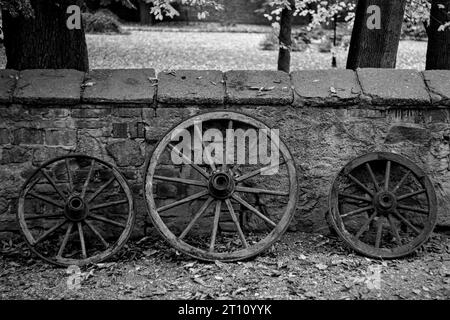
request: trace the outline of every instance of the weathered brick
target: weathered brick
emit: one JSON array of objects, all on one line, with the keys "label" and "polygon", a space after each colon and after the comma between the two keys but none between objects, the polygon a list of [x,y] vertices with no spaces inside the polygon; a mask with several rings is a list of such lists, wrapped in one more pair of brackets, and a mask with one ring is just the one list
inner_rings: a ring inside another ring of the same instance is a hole
[{"label": "weathered brick", "polygon": [[145,127],[144,123],[140,122],[132,122],[134,123],[129,123],[128,126],[130,137],[130,138],[134,139],[139,138],[145,138]]},{"label": "weathered brick", "polygon": [[45,135],[45,144],[49,146],[68,146],[72,147],[76,145],[77,131],[75,130],[63,130],[59,129],[57,130],[46,130]]},{"label": "weathered brick", "polygon": [[333,69],[331,70],[305,70],[293,72],[291,76],[294,89],[294,106],[323,106],[352,105],[358,102],[361,91],[355,71],[349,70],[343,70]]},{"label": "weathered brick", "polygon": [[111,109],[109,108],[78,108],[76,109],[72,109],[71,112],[72,117],[77,118],[93,118],[100,119],[106,117],[111,114]]},{"label": "weathered brick", "polygon": [[121,107],[117,108],[114,108],[112,112],[112,115],[117,117],[128,118],[138,118],[142,117],[142,108],[134,108]]},{"label": "weathered brick", "polygon": [[7,129],[0,129],[0,144],[9,144],[11,142],[10,135],[10,131]]},{"label": "weathered brick", "polygon": [[112,136],[115,138],[127,138],[128,136],[128,124],[126,123],[113,123],[112,126]]},{"label": "weathered brick", "polygon": [[75,104],[80,102],[81,89],[81,85],[84,78],[84,73],[76,70],[67,70],[61,69],[57,70],[45,69],[36,69],[32,70],[25,70],[20,72],[19,79],[14,93],[13,100],[16,103],[28,103],[51,104]]},{"label": "weathered brick", "polygon": [[108,121],[97,119],[79,119],[75,121],[75,123],[76,127],[82,129],[94,129],[110,127],[110,122]]},{"label": "weathered brick", "polygon": [[119,167],[140,166],[144,163],[144,158],[141,152],[140,145],[132,139],[123,141],[111,143],[106,146],[106,149],[111,157],[116,161],[116,163]]},{"label": "weathered brick", "polygon": [[423,72],[424,78],[429,89],[433,104],[434,103],[448,106],[450,103],[450,70],[427,70]]},{"label": "weathered brick", "polygon": [[13,132],[13,139],[12,144],[17,145],[21,144],[25,145],[36,144],[43,144],[44,140],[44,134],[43,130],[32,128],[18,128],[20,129],[15,129]]},{"label": "weathered brick", "polygon": [[85,87],[82,98],[83,102],[90,103],[124,103],[128,104],[139,103],[144,103],[153,104],[155,89],[152,82],[155,76],[155,71],[152,69],[126,69],[102,70],[98,70],[92,70],[88,75],[85,84],[89,83],[93,85]]},{"label": "weathered brick", "polygon": [[279,71],[237,71],[233,70],[225,73],[226,83],[226,103],[230,104],[245,105],[290,105],[293,101],[293,95],[290,78],[289,74]]},{"label": "weathered brick", "polygon": [[18,146],[8,146],[3,148],[0,159],[0,164],[19,163],[27,162],[27,161],[31,160],[32,154],[32,150],[29,148]]},{"label": "weathered brick", "polygon": [[195,105],[222,105],[224,102],[225,90],[223,74],[221,71],[211,70],[178,70],[175,72],[168,72],[164,71],[158,74],[158,102],[166,104],[184,105],[188,104]]},{"label": "weathered brick", "polygon": [[36,148],[33,153],[32,164],[35,166],[39,166],[43,163],[51,159],[68,154],[70,152],[69,150],[58,147],[43,147],[39,148]]},{"label": "weathered brick", "polygon": [[417,71],[413,70],[378,69],[367,68],[369,69],[358,69],[357,73],[363,92],[372,104],[386,106],[397,106],[401,105],[408,106],[419,105],[426,106],[431,104],[430,97],[421,74]]},{"label": "weathered brick", "polygon": [[10,103],[12,100],[12,96],[14,88],[15,87],[18,76],[18,71],[7,69],[2,69],[4,70],[0,70],[0,103]]},{"label": "weathered brick", "polygon": [[390,144],[394,144],[404,142],[409,142],[419,144],[424,144],[428,142],[431,138],[430,133],[427,129],[416,125],[395,125],[390,129],[388,134],[386,138],[386,143]]}]

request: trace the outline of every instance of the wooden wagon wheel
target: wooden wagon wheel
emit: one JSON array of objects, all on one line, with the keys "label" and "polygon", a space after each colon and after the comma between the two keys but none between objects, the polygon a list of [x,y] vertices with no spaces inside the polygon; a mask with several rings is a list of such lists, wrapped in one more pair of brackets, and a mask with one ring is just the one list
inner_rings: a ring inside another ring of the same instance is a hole
[{"label": "wooden wagon wheel", "polygon": [[[156,228],[172,246],[181,252],[205,261],[237,261],[252,257],[269,248],[286,230],[294,214],[297,198],[297,185],[295,163],[287,147],[281,140],[278,144],[279,152],[279,170],[274,175],[263,175],[276,167],[272,165],[259,163],[251,165],[238,163],[235,148],[233,159],[220,163],[211,159],[211,154],[204,156],[200,164],[195,162],[194,147],[186,153],[178,148],[172,138],[175,133],[185,130],[195,137],[195,132],[201,137],[209,128],[224,133],[224,140],[220,142],[226,146],[226,133],[234,130],[265,129],[259,132],[268,132],[269,127],[260,121],[241,113],[221,111],[197,115],[177,125],[160,140],[146,164],[145,179],[145,193],[149,215]],[[174,165],[171,155],[182,157],[182,164]],[[210,142],[202,141],[199,149],[205,151]],[[268,141],[278,141],[278,135],[271,140],[267,133]],[[246,149],[238,152],[248,152],[249,144]],[[196,124],[202,125],[201,131]]]},{"label": "wooden wagon wheel", "polygon": [[395,154],[378,152],[365,155],[350,162],[337,176],[332,186],[329,199],[330,221],[334,229],[347,245],[359,253],[374,258],[397,258],[410,254],[423,244],[429,237],[436,223],[437,202],[435,192],[431,182],[422,169],[406,158]]},{"label": "wooden wagon wheel", "polygon": [[25,238],[26,242],[34,253],[43,259],[51,263],[62,266],[77,265],[79,266],[102,261],[112,256],[119,251],[126,242],[133,229],[135,218],[132,195],[126,181],[116,168],[106,162],[96,158],[83,155],[69,155],[50,160],[37,169],[25,183],[21,190],[19,199],[17,217],[20,229]]}]

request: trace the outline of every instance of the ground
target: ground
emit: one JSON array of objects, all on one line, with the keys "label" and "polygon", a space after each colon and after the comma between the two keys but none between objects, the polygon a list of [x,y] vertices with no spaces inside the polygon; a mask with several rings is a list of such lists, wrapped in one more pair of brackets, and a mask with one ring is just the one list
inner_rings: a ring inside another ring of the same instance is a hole
[{"label": "ground", "polygon": [[415,254],[400,260],[381,261],[373,260],[352,253],[337,239],[316,234],[288,233],[266,253],[250,261],[234,263],[203,263],[180,254],[160,240],[146,238],[130,243],[112,261],[87,267],[81,270],[79,288],[67,282],[75,277],[66,269],[52,266],[34,258],[24,244],[18,241],[3,242],[1,251],[0,272],[0,299],[277,299],[393,299],[450,299],[450,238],[440,234],[434,234],[429,242]]},{"label": "ground", "polygon": [[[173,30],[145,31],[129,28],[129,34],[123,35],[87,35],[87,39],[91,69],[104,68],[153,68],[159,71],[171,69],[215,69],[225,71],[233,69],[275,69],[277,64],[277,51],[263,51],[259,49],[259,44],[264,37],[265,33],[221,32],[173,32]],[[427,42],[409,41],[401,41],[399,50],[397,68],[402,69],[413,69],[424,70]],[[331,53],[319,53],[316,46],[314,45],[305,52],[294,52],[292,56],[292,69],[327,69],[331,67]],[[345,68],[345,64],[347,53],[346,49],[339,49],[338,54],[338,68]],[[0,68],[4,68],[6,63],[3,47],[0,51]]]}]

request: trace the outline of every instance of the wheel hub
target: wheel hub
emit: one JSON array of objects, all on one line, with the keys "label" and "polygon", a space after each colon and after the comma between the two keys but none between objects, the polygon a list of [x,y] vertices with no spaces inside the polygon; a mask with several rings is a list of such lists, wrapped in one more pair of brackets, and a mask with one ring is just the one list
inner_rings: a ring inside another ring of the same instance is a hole
[{"label": "wheel hub", "polygon": [[209,193],[216,198],[221,199],[225,199],[230,197],[233,193],[235,189],[235,183],[232,177],[228,173],[222,172],[217,172],[212,175],[209,182]]},{"label": "wheel hub", "polygon": [[78,222],[84,220],[86,217],[88,213],[88,208],[86,204],[82,198],[77,195],[73,196],[71,196],[68,200],[65,207],[65,211],[64,212],[66,217],[70,220],[74,222]]},{"label": "wheel hub", "polygon": [[384,212],[388,212],[396,208],[397,204],[397,200],[395,195],[392,193],[387,191],[383,191],[378,193],[377,193],[374,198],[374,205],[379,211]]}]

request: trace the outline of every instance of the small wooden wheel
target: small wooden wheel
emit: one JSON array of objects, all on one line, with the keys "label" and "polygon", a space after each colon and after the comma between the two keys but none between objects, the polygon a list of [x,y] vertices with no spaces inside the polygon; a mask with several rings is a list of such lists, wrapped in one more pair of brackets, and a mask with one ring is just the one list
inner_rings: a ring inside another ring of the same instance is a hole
[{"label": "small wooden wheel", "polygon": [[[149,215],[156,228],[173,247],[181,252],[205,261],[237,261],[252,257],[269,248],[286,230],[293,216],[297,199],[297,185],[295,163],[288,149],[275,133],[269,134],[269,127],[252,117],[236,112],[220,111],[195,116],[181,123],[168,132],[157,145],[146,164],[145,179],[145,192]],[[238,142],[231,149],[225,149],[233,136],[228,136],[229,132],[251,134],[252,130],[258,133],[266,133],[263,139],[257,135],[258,141],[253,146],[265,139],[269,142],[266,146],[277,145],[279,152],[276,164],[242,162],[237,159],[244,154],[250,155],[251,143],[247,143],[243,149],[237,150]],[[216,156],[221,153],[216,148],[212,159],[213,152],[205,152],[214,142],[224,146],[223,152],[224,162],[217,161]],[[182,151],[178,146],[179,142],[194,137]],[[179,132],[190,133],[181,140],[173,137]],[[183,160],[175,164],[173,160],[173,154]],[[215,138],[207,139],[208,132],[215,132]],[[203,152],[203,157],[198,158],[199,151]],[[205,139],[195,139],[196,135]]]},{"label": "small wooden wheel", "polygon": [[69,155],[50,160],[37,169],[25,183],[20,192],[17,217],[21,231],[25,238],[26,242],[34,253],[50,263],[62,266],[77,265],[79,266],[102,261],[116,254],[126,242],[133,229],[135,218],[132,195],[126,181],[117,169],[110,164],[97,158],[81,155]]},{"label": "small wooden wheel", "polygon": [[365,155],[350,162],[337,176],[332,186],[329,199],[330,221],[334,229],[347,245],[359,253],[374,258],[397,258],[410,254],[423,244],[429,237],[436,223],[437,203],[435,192],[431,182],[422,169],[406,158],[395,154],[378,152]]}]

